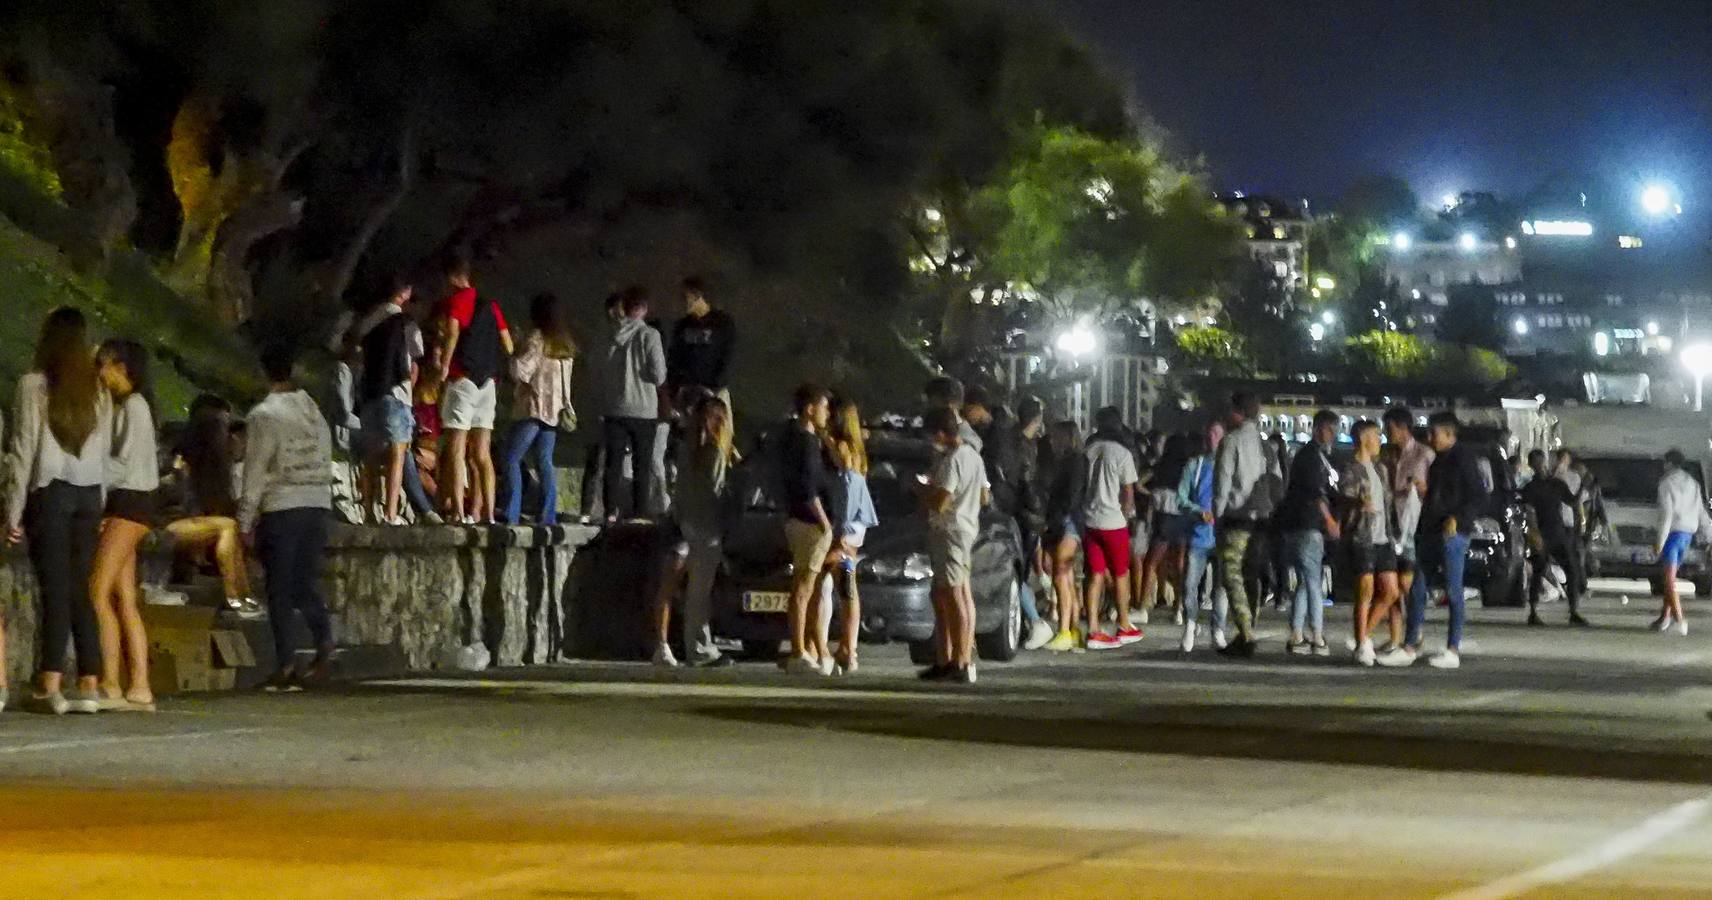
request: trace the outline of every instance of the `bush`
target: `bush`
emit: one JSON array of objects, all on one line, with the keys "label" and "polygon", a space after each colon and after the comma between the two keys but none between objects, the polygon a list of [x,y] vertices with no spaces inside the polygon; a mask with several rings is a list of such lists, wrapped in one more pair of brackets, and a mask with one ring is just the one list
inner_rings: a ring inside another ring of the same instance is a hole
[{"label": "bush", "polygon": [[1346,355],[1348,363],[1359,372],[1374,372],[1389,379],[1410,380],[1423,378],[1433,366],[1435,348],[1417,336],[1393,331],[1381,331],[1375,330],[1349,338],[1346,342]]},{"label": "bush", "polygon": [[1178,330],[1175,341],[1188,367],[1205,368],[1213,375],[1250,375],[1255,367],[1242,336],[1226,329],[1215,326],[1193,326]]}]

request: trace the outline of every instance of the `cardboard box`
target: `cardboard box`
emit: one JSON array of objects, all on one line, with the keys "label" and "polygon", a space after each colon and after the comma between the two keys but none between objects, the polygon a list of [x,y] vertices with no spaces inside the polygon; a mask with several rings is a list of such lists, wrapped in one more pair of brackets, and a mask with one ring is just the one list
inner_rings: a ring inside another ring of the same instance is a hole
[{"label": "cardboard box", "polygon": [[188,691],[229,691],[235,689],[239,667],[255,665],[254,652],[241,632],[215,627],[215,609],[199,606],[149,606],[143,611],[150,644],[151,687],[158,696]]}]

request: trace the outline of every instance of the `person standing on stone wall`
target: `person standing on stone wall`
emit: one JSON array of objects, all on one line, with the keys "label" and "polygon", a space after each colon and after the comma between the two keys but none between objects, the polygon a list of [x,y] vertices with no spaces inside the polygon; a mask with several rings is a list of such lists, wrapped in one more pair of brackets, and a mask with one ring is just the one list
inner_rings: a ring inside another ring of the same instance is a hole
[{"label": "person standing on stone wall", "polygon": [[517,385],[515,416],[507,436],[504,465],[506,481],[503,521],[510,526],[521,522],[524,487],[523,470],[524,458],[532,455],[540,486],[541,502],[532,519],[539,525],[557,525],[557,476],[553,459],[558,438],[575,430],[577,423],[571,392],[576,347],[557,296],[549,292],[534,296],[530,309],[531,328],[522,352],[512,359],[511,374]]},{"label": "person standing on stone wall", "polygon": [[[660,405],[659,389],[666,379],[666,364],[659,332],[646,322],[649,305],[646,290],[634,286],[625,290],[619,305],[623,314],[612,334],[601,365],[602,388],[605,396],[605,450],[604,493],[607,523],[615,523],[622,517],[646,516],[655,473],[653,465]],[[629,503],[621,503],[622,465],[627,452],[631,457],[632,479]]]},{"label": "person standing on stone wall", "polygon": [[454,517],[471,524],[495,521],[496,474],[491,451],[491,439],[497,411],[497,378],[503,373],[506,359],[515,351],[511,334],[497,302],[480,299],[472,282],[469,261],[458,257],[447,266],[447,281],[453,292],[447,303],[444,323],[444,344],[440,352],[439,370],[443,384],[442,423],[446,442],[440,481],[444,492],[442,501]]}]

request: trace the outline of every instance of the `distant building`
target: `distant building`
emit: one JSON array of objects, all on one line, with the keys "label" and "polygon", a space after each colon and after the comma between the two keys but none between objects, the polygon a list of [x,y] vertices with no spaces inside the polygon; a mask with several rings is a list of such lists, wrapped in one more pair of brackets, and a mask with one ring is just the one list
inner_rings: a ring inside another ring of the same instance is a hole
[{"label": "distant building", "polygon": [[1306,287],[1307,246],[1310,221],[1304,212],[1305,202],[1298,206],[1271,196],[1233,192],[1216,196],[1217,200],[1244,224],[1246,247],[1251,258],[1271,269],[1289,291],[1301,291]]},{"label": "distant building", "polygon": [[1434,241],[1408,237],[1392,238],[1382,248],[1381,263],[1385,280],[1397,283],[1402,293],[1417,302],[1415,315],[1419,325],[1432,329],[1447,305],[1449,288],[1458,285],[1497,285],[1517,282],[1522,278],[1521,255],[1515,240],[1481,238],[1470,233],[1451,240]]}]

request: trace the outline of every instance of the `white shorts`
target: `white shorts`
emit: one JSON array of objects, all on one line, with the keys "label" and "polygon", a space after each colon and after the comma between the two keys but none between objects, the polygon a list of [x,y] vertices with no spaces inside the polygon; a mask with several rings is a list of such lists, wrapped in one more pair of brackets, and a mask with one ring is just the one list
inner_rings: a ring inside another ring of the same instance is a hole
[{"label": "white shorts", "polygon": [[469,431],[477,429],[492,430],[495,423],[497,404],[497,380],[489,380],[485,386],[477,387],[469,378],[459,378],[450,383],[445,389],[441,412],[443,430]]}]

